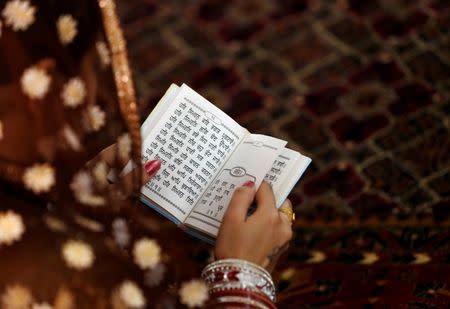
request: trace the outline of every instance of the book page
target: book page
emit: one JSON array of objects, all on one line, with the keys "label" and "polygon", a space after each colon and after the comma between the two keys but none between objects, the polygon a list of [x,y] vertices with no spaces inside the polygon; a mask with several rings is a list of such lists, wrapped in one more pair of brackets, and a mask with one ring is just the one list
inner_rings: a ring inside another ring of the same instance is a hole
[{"label": "book page", "polygon": [[141,193],[169,212],[179,220],[183,222],[185,218],[214,177],[245,135],[247,131],[219,109],[198,94],[186,85],[183,84],[169,106],[162,115],[156,114],[161,118],[151,130],[144,141],[142,158],[143,162],[155,159],[161,160],[161,169],[154,178],[143,187]]},{"label": "book page", "polygon": [[[146,119],[142,125],[140,129],[141,135],[144,140],[150,133],[157,124],[160,121],[164,114],[170,106],[171,103],[179,92],[180,87],[172,83],[171,85],[160,100],[151,113]],[[135,164],[130,160],[126,165],[120,174],[122,176],[127,174],[132,171],[135,166]],[[108,179],[112,182],[116,181],[113,174],[111,172],[108,176]],[[145,159],[144,163],[147,161]]]},{"label": "book page", "polygon": [[286,144],[285,141],[268,136],[252,134],[246,137],[231,156],[207,189],[186,220],[186,223],[199,229],[212,236],[216,236],[224,214],[227,208],[235,189],[250,180],[255,182],[255,187],[258,188],[273,163]]},{"label": "book page", "polygon": [[295,151],[285,148],[283,150],[275,160],[272,166],[266,175],[265,180],[271,184],[274,192],[277,208],[279,208],[295,185],[311,161],[311,159]]},{"label": "book page", "polygon": [[145,139],[149,135],[152,130],[161,119],[164,114],[170,106],[170,104],[175,98],[180,91],[180,87],[172,83],[151,113],[144,122],[141,127],[141,136]]}]

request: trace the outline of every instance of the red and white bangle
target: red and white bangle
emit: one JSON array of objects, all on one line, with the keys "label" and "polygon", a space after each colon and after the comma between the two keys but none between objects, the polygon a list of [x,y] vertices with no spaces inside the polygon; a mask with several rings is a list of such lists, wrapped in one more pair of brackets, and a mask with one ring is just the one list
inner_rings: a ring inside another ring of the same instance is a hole
[{"label": "red and white bangle", "polygon": [[263,296],[272,302],[275,302],[275,286],[269,273],[263,268],[253,263],[247,261],[236,259],[222,259],[214,262],[206,266],[202,272],[202,277],[208,285],[210,294],[220,295],[229,291],[235,291],[239,293],[243,291],[248,295],[254,295],[258,297]]},{"label": "red and white bangle", "polygon": [[260,293],[254,292],[244,289],[231,289],[218,292],[212,292],[210,295],[210,300],[208,304],[208,308],[246,308],[269,309],[276,309],[275,305],[267,296]]}]

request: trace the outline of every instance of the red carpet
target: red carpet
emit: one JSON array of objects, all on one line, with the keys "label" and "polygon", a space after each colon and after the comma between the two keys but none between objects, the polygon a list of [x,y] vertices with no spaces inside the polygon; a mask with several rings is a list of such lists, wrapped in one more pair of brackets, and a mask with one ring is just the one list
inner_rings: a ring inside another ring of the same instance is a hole
[{"label": "red carpet", "polygon": [[296,235],[290,250],[278,269],[280,308],[450,308],[450,136],[449,131],[450,95],[450,3],[444,0],[304,1],[165,1],[122,1],[121,7],[143,115],[147,115],[163,92],[172,82],[188,84],[219,106],[251,131],[273,135],[288,140],[290,146],[313,158],[313,163],[291,196],[299,219],[295,224]]}]

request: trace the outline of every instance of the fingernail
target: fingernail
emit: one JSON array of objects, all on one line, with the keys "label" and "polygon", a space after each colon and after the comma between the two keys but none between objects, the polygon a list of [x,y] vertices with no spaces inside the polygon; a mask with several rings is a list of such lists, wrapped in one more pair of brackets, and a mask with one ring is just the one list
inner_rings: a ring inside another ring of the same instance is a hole
[{"label": "fingernail", "polygon": [[159,169],[160,169],[161,165],[161,161],[159,160],[152,160],[144,164],[144,168],[146,172],[149,176],[154,176]]},{"label": "fingernail", "polygon": [[243,185],[243,186],[247,187],[251,188],[256,184],[252,181],[246,181]]}]

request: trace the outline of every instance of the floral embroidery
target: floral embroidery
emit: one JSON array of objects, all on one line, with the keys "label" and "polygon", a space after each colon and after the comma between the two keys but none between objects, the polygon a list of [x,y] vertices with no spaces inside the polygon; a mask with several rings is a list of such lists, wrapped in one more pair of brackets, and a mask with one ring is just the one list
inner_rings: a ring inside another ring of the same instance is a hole
[{"label": "floral embroidery", "polygon": [[14,0],[8,2],[4,8],[2,14],[5,19],[5,24],[12,27],[13,30],[16,31],[20,30],[22,31],[27,30],[30,25],[35,21],[35,16],[36,8],[30,5],[29,1]]},{"label": "floral embroidery", "polygon": [[98,41],[97,43],[96,41],[96,46],[97,52],[99,56],[102,66],[104,67],[108,66],[111,62],[110,53],[108,48],[105,42],[103,41]]},{"label": "floral embroidery", "polygon": [[76,240],[69,240],[63,245],[62,250],[62,255],[65,261],[68,266],[77,270],[83,270],[89,268],[93,264],[95,257],[92,249],[90,245],[84,242]]},{"label": "floral embroidery", "polygon": [[47,72],[42,69],[35,67],[31,67],[25,70],[21,78],[21,86],[23,91],[26,95],[32,99],[42,99],[47,93],[50,87],[51,81],[51,77],[47,73]]},{"label": "floral embroidery", "polygon": [[105,204],[105,200],[102,196],[94,195],[92,191],[93,184],[93,180],[89,173],[85,171],[81,171],[75,174],[70,185],[76,199],[81,203],[92,207],[101,206]]},{"label": "floral embroidery", "polygon": [[1,297],[1,304],[2,304],[1,308],[29,308],[29,307],[33,301],[33,297],[31,291],[26,287],[19,284],[15,284],[17,285],[7,286],[5,291]]},{"label": "floral embroidery", "polygon": [[55,184],[55,173],[54,168],[50,165],[46,163],[42,164],[36,164],[26,169],[23,176],[23,181],[26,188],[32,191],[37,194],[44,192],[48,192]]},{"label": "floral embroidery", "polygon": [[145,307],[146,303],[146,300],[143,293],[139,287],[138,288],[137,284],[129,280],[127,280],[123,282],[119,288],[119,294],[121,299],[128,307],[135,308],[141,308]]},{"label": "floral embroidery", "polygon": [[146,269],[155,267],[160,261],[161,257],[161,249],[156,241],[148,238],[139,239],[134,245],[133,254],[135,263],[142,269]]},{"label": "floral embroidery", "polygon": [[72,181],[70,185],[70,187],[76,196],[87,195],[92,193],[92,179],[88,172],[84,171],[81,171],[74,175],[74,176]]},{"label": "floral embroidery", "polygon": [[195,279],[188,282],[183,283],[179,291],[180,299],[181,302],[190,308],[198,306],[202,306],[208,298],[208,289],[206,285],[202,280]]},{"label": "floral embroidery", "polygon": [[108,184],[108,180],[107,176],[108,172],[108,167],[106,163],[102,161],[100,161],[93,167],[92,172],[92,173],[98,185],[103,188],[104,187]]},{"label": "floral embroidery", "polygon": [[78,22],[70,15],[63,15],[58,18],[57,23],[57,27],[59,38],[62,44],[65,45],[69,44],[73,41],[76,36],[78,32],[77,27]]},{"label": "floral embroidery", "polygon": [[132,144],[129,134],[126,133],[119,136],[117,143],[118,147],[118,154],[120,159],[124,161],[127,161],[129,158],[130,153]]},{"label": "floral embroidery", "polygon": [[86,89],[85,84],[81,78],[76,77],[69,80],[64,86],[61,95],[64,105],[73,108],[79,106],[84,100],[86,96]]},{"label": "floral embroidery", "polygon": [[89,105],[86,111],[87,112],[86,116],[90,126],[93,131],[97,131],[101,129],[105,124],[105,120],[106,116],[104,111],[97,105]]},{"label": "floral embroidery", "polygon": [[16,241],[20,240],[20,239],[25,231],[25,226],[21,216],[13,211],[10,210],[6,212],[0,212],[0,245],[4,244],[9,245]]}]

